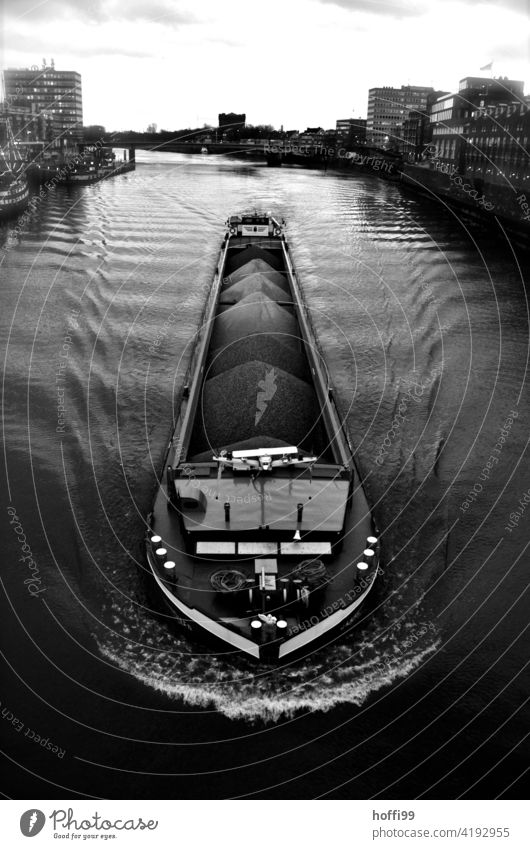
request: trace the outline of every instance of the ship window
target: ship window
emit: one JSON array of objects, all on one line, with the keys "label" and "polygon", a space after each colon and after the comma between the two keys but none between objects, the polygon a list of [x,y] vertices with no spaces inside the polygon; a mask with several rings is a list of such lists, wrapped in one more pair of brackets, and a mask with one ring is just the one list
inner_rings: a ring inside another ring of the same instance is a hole
[{"label": "ship window", "polygon": [[262,217],[244,216],[242,219],[242,224],[247,225],[268,225],[269,221],[267,217]]}]

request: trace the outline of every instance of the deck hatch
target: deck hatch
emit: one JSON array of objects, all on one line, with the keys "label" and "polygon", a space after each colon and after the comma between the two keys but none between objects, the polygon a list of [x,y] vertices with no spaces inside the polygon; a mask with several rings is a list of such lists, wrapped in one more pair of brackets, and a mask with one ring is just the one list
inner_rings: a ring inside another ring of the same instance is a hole
[{"label": "deck hatch", "polygon": [[236,543],[231,541],[197,541],[196,548],[196,554],[212,554],[235,555]]},{"label": "deck hatch", "polygon": [[264,555],[269,554],[277,556],[278,551],[278,543],[274,542],[238,542],[238,555]]},{"label": "deck hatch", "polygon": [[310,554],[331,555],[331,542],[301,542],[292,542],[280,543],[280,553],[283,555],[301,555]]}]

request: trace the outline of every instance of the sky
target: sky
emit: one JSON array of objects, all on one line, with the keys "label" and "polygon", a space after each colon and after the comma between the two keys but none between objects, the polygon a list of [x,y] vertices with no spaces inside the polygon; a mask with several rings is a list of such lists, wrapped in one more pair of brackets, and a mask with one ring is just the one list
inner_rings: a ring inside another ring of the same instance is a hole
[{"label": "sky", "polygon": [[[504,76],[525,81],[525,93],[530,95],[530,0],[483,2],[469,0],[265,0],[69,0],[0,0],[0,55],[2,68],[39,66],[54,59],[57,70],[78,70],[82,75],[84,124],[102,124],[109,130],[135,129],[142,131],[153,122],[162,130],[217,124],[218,112],[246,112],[247,122],[301,130],[309,126],[334,127],[337,118],[366,117],[368,89],[377,86],[425,85],[446,91],[458,90],[458,81],[466,76]],[[492,72],[480,72],[480,67],[492,62]]]}]

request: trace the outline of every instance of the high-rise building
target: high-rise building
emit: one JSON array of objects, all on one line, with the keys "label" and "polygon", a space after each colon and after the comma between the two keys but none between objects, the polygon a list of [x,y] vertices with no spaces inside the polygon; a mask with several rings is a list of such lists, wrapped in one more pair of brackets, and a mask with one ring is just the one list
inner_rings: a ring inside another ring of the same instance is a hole
[{"label": "high-rise building", "polygon": [[369,90],[368,101],[366,138],[368,143],[375,146],[401,150],[403,146],[402,139],[402,130],[403,124],[411,111],[425,112],[427,107],[427,98],[433,91],[432,87],[412,86],[401,86],[401,88],[385,87],[373,88]]},{"label": "high-rise building", "polygon": [[81,140],[83,135],[82,87],[80,74],[74,71],[56,71],[53,60],[49,66],[44,62],[40,69],[35,66],[29,69],[8,69],[4,71],[5,96],[9,109],[22,109],[41,117],[45,116],[47,126],[51,125],[51,133],[53,141],[62,145]]}]

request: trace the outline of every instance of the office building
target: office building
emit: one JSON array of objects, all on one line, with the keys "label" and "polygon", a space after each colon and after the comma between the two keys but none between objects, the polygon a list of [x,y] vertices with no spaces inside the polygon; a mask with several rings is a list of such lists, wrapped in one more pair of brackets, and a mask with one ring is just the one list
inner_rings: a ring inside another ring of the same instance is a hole
[{"label": "office building", "polygon": [[448,95],[448,92],[438,91],[433,91],[428,95],[425,110],[411,110],[403,122],[401,134],[402,148],[402,152],[405,160],[411,161],[415,161],[424,157],[426,151],[430,146],[432,142],[432,124],[430,120],[431,111],[434,104],[438,99]]},{"label": "office building", "polygon": [[20,109],[32,114],[47,128],[48,138],[38,140],[50,141],[50,135],[57,146],[66,146],[71,142],[83,140],[82,86],[80,74],[74,71],[60,71],[54,68],[53,59],[49,67],[45,62],[41,68],[33,67],[29,69],[8,69],[4,71],[4,82],[6,99],[9,109]]},{"label": "office building", "polygon": [[512,106],[517,107],[524,102],[524,83],[506,78],[489,78],[467,77],[460,81],[458,92],[442,96],[433,103],[430,116],[433,150],[436,160],[444,162],[462,171],[464,149],[470,129],[470,121],[475,120],[482,114],[486,114],[494,107],[498,107],[502,110]]},{"label": "office building", "polygon": [[356,118],[347,119],[338,119],[336,122],[336,142],[338,147],[346,147],[362,145],[366,144],[366,127],[367,123],[366,119]]},{"label": "office building", "polygon": [[401,151],[403,149],[402,134],[403,124],[411,111],[426,112],[428,97],[433,91],[432,87],[412,86],[401,86],[400,88],[386,87],[373,88],[369,90],[367,116],[366,140],[368,144],[379,147]]},{"label": "office building", "polygon": [[506,186],[517,194],[523,190],[530,193],[530,169],[528,165],[528,144],[530,137],[530,103],[528,98],[522,98],[507,105],[491,105],[474,109],[466,128],[466,141],[462,154],[463,173],[476,181],[481,179],[490,183]]}]

